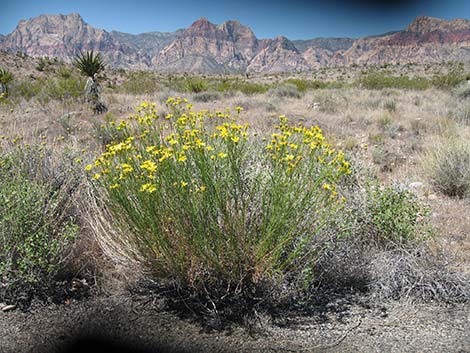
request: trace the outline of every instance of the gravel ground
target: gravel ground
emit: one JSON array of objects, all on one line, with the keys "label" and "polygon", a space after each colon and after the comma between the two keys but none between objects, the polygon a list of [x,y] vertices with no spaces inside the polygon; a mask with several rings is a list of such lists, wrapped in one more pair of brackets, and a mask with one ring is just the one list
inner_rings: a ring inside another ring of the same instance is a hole
[{"label": "gravel ground", "polygon": [[132,297],[126,294],[104,297],[96,297],[66,304],[37,307],[27,312],[18,311],[0,312],[0,353],[85,352],[92,347],[118,352],[460,352],[470,352],[470,304],[448,305],[431,303],[418,305],[406,302],[391,302],[381,306],[361,303],[343,298],[320,308],[311,310],[309,315],[290,314],[280,313],[271,317],[260,315],[255,331],[235,327],[230,330],[206,332],[200,325],[189,320],[184,320],[165,310],[149,297]]}]

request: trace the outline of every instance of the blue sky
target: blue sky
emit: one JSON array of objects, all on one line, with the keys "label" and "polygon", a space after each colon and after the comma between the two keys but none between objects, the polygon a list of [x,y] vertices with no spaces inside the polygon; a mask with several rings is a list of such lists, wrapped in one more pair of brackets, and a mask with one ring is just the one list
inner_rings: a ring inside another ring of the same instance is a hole
[{"label": "blue sky", "polygon": [[291,0],[287,1],[277,0],[233,0],[225,2],[220,0],[165,0],[61,0],[0,0],[0,33],[5,34],[10,33],[16,26],[20,19],[26,19],[43,14],[49,14],[79,12],[88,24],[110,31],[115,30],[131,33],[139,33],[151,31],[171,31],[186,27],[202,16],[217,24],[229,19],[237,19],[242,23],[251,27],[259,39],[283,35],[291,39],[304,39],[318,37],[356,37],[383,33],[404,28],[418,15],[425,15],[449,19],[456,18],[470,18],[470,0],[448,0],[444,1],[428,0],[375,1],[371,0],[333,0],[321,1]]}]

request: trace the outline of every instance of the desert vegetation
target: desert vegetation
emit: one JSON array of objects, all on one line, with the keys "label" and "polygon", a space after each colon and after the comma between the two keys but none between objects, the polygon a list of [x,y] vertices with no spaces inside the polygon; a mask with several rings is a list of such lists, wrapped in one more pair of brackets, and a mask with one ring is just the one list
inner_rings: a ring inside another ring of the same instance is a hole
[{"label": "desert vegetation", "polygon": [[[180,298],[199,317],[217,319],[219,328],[233,321],[243,322],[252,313],[293,302],[307,306],[317,297],[354,290],[381,301],[407,298],[414,301],[467,302],[470,296],[468,250],[470,222],[462,208],[468,204],[470,192],[470,164],[467,71],[458,64],[429,76],[358,67],[356,76],[342,80],[334,68],[326,79],[320,79],[321,74],[237,76],[180,76],[106,69],[99,55],[83,53],[72,65],[50,61],[32,78],[29,70],[14,72],[0,71],[3,93],[0,103],[1,144],[0,157],[0,301],[27,307],[33,299],[64,301],[63,287],[73,278],[87,278],[91,266],[76,266],[87,261],[76,249],[87,245],[86,257],[94,257],[94,285],[106,288],[111,277],[132,288],[152,285],[173,298]],[[456,225],[463,236],[453,239]],[[102,88],[97,88],[97,75],[101,75]],[[87,84],[78,74],[88,77]]]}]

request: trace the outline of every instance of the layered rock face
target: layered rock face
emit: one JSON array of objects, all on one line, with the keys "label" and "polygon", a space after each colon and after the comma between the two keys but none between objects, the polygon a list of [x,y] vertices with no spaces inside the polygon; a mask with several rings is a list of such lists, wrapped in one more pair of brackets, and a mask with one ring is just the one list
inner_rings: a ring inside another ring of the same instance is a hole
[{"label": "layered rock face", "polygon": [[411,62],[422,63],[428,63],[455,60],[470,60],[468,52],[470,48],[470,21],[461,19],[448,21],[435,18],[421,16],[415,19],[405,30],[385,35],[357,39],[348,50],[344,51],[341,56],[334,57],[329,65],[344,65],[355,64],[407,63]]},{"label": "layered rock face", "polygon": [[49,56],[69,60],[82,50],[91,50],[100,51],[111,66],[167,72],[208,73],[281,72],[308,71],[318,67],[358,64],[406,63],[411,62],[423,63],[453,60],[470,61],[470,21],[461,19],[450,21],[427,17],[419,17],[404,30],[382,35],[356,39],[346,38],[322,38],[292,41],[284,37],[272,39],[258,39],[249,27],[244,26],[237,21],[227,21],[219,25],[212,24],[207,19],[201,18],[186,29],[168,33],[152,32],[135,35],[115,31],[109,32],[93,27],[85,22],[78,13],[68,15],[42,15],[33,19],[20,21],[16,29],[8,35],[0,35],[0,49],[12,52],[20,51],[32,56]]},{"label": "layered rock face", "polygon": [[77,14],[65,15],[42,15],[36,18],[26,21],[24,20],[20,21],[16,29],[10,34],[6,36],[2,44],[3,47],[12,50],[22,51],[32,56],[42,56],[65,57],[71,56],[77,54],[81,48],[87,48],[97,50],[118,50],[120,46],[106,31],[95,28],[85,23],[81,17]]}]

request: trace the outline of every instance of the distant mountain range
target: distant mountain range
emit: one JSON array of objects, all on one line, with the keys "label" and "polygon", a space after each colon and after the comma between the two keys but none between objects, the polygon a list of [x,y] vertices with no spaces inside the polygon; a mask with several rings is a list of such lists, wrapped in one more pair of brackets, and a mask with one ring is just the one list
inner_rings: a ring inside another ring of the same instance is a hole
[{"label": "distant mountain range", "polygon": [[361,64],[406,63],[412,62],[425,63],[448,61],[470,61],[470,20],[462,19],[446,20],[422,16],[418,17],[404,30],[356,39],[348,38],[318,38],[307,40],[290,40],[282,36],[272,39],[258,39],[250,28],[232,20],[216,25],[202,17],[187,28],[168,33],[152,32],[135,35],[114,31],[109,32],[87,24],[79,14],[73,13],[68,15],[43,15],[27,20],[21,20],[13,32],[7,35],[0,35],[0,50],[11,52],[23,52],[31,56],[43,56],[56,57],[68,60],[82,50],[100,51],[111,66],[132,69],[142,69],[163,72],[213,73],[278,72],[292,72],[307,71],[321,67]]}]

